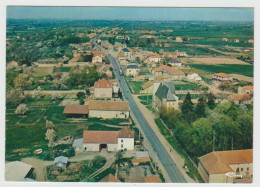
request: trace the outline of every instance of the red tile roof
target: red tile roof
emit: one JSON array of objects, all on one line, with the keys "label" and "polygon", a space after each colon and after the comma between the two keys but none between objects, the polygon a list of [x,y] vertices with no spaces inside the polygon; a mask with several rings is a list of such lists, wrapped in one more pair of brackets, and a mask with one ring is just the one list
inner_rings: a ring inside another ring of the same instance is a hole
[{"label": "red tile roof", "polygon": [[214,75],[214,76],[225,77],[233,77],[225,73],[217,73],[215,74]]},{"label": "red tile roof", "polygon": [[108,175],[98,182],[122,182],[120,180],[113,175],[111,174]]},{"label": "red tile roof", "polygon": [[89,103],[89,110],[94,110],[111,111],[129,111],[128,102],[126,101],[107,101],[95,100],[91,100]]},{"label": "red tile roof", "polygon": [[88,105],[66,105],[63,112],[65,114],[88,114]]},{"label": "red tile roof", "polygon": [[153,175],[152,176],[146,177],[144,178],[144,182],[149,183],[162,183],[161,179],[157,176]]},{"label": "red tile roof", "polygon": [[209,174],[213,174],[226,173],[232,171],[233,171],[230,167],[229,165],[233,164],[252,163],[253,161],[253,149],[248,149],[246,150],[242,150],[224,151],[220,151],[212,152],[203,156],[199,158],[200,163],[201,163],[207,172]]},{"label": "red tile roof", "polygon": [[235,94],[237,95],[232,95],[232,100],[239,101],[250,100],[251,99],[250,95],[243,95]]},{"label": "red tile roof", "polygon": [[249,90],[253,90],[254,88],[254,86],[245,86],[244,89]]},{"label": "red tile roof", "polygon": [[124,53],[119,53],[118,57],[125,57]]},{"label": "red tile roof", "polygon": [[112,88],[112,85],[110,81],[104,78],[102,79],[101,79],[95,82],[94,87],[97,88]]},{"label": "red tile roof", "polygon": [[173,75],[185,75],[185,73],[183,71],[179,70],[174,70],[170,71],[170,74]]},{"label": "red tile roof", "polygon": [[83,143],[97,143],[101,144],[114,143],[118,143],[118,138],[134,138],[134,131],[131,130],[127,127],[124,128],[118,131],[89,131],[87,130],[83,131]]}]

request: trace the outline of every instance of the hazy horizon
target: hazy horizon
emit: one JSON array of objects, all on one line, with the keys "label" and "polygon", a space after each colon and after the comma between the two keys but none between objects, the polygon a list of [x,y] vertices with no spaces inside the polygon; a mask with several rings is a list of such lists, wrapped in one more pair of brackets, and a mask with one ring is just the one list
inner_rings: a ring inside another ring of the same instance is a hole
[{"label": "hazy horizon", "polygon": [[243,21],[250,22],[254,21],[254,8],[167,8],[163,8],[131,7],[47,7],[11,6],[7,6],[7,19],[33,19],[37,20],[41,19],[64,20],[106,20],[139,21]]}]

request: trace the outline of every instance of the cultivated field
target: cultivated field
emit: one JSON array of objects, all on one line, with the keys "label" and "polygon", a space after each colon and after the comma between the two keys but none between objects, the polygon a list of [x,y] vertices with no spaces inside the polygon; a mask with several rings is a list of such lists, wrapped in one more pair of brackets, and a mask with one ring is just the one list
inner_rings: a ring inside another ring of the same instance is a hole
[{"label": "cultivated field", "polygon": [[252,84],[254,80],[253,77],[249,77],[237,74],[231,74],[232,77],[241,81],[242,81],[252,82]]},{"label": "cultivated field", "polygon": [[247,63],[242,61],[234,58],[220,57],[213,57],[209,58],[190,58],[190,60],[194,63],[207,64],[211,65],[222,64],[240,64],[245,65],[249,63]]},{"label": "cultivated field", "polygon": [[36,68],[34,75],[36,77],[40,77],[52,74],[53,72],[53,67],[40,67]]}]

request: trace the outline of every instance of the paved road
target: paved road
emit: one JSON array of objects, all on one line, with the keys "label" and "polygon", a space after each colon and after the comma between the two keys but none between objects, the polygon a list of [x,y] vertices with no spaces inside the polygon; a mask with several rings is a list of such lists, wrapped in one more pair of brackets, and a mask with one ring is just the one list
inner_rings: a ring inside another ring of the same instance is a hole
[{"label": "paved road", "polygon": [[113,67],[113,69],[115,76],[116,76],[120,86],[122,93],[124,97],[129,103],[129,105],[133,114],[140,125],[148,140],[153,147],[158,156],[158,158],[164,167],[171,181],[171,182],[178,183],[183,183],[187,182],[184,177],[180,172],[174,161],[173,161],[168,152],[167,152],[162,144],[143,116],[133,98],[129,90],[125,81],[124,77],[120,75],[119,70],[120,68],[115,58],[110,55],[108,55],[110,61]]}]

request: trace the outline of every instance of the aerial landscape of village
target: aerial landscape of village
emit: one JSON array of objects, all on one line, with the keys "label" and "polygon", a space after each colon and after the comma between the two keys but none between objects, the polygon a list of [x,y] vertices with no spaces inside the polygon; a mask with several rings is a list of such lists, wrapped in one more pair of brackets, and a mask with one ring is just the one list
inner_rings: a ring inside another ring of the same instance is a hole
[{"label": "aerial landscape of village", "polygon": [[[254,92],[254,21],[250,19],[246,20],[169,20],[134,19],[103,19],[95,18],[75,19],[13,18],[10,12],[16,11],[15,7],[9,7],[6,23],[6,85],[5,96],[6,100],[5,117],[5,181],[32,182],[85,182],[160,183],[253,183],[253,114]],[[97,11],[104,11],[101,6]],[[86,7],[86,11],[92,8]]]}]

